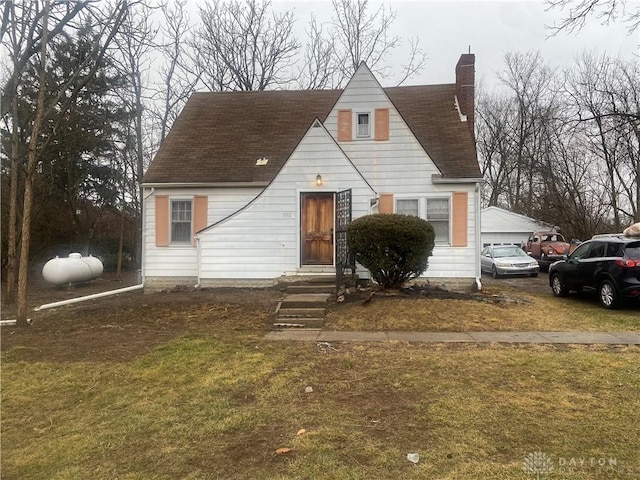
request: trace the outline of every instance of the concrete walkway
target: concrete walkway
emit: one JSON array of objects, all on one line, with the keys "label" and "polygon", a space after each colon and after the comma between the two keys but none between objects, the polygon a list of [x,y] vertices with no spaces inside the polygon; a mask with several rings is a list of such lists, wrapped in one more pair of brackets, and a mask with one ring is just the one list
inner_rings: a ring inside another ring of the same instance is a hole
[{"label": "concrete walkway", "polygon": [[436,343],[509,343],[532,344],[579,344],[640,345],[640,332],[537,332],[533,331],[517,332],[370,332],[328,331],[317,329],[286,329],[272,331],[265,335],[266,340],[302,341],[317,342],[390,342],[394,341]]}]

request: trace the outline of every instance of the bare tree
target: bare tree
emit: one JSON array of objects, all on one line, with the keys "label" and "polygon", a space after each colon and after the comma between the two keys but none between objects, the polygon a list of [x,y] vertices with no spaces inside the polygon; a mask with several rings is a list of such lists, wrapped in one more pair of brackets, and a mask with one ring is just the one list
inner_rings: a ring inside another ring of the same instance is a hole
[{"label": "bare tree", "polygon": [[402,65],[402,77],[398,80],[397,85],[401,85],[408,80],[416,75],[418,75],[426,65],[428,58],[427,54],[422,49],[420,45],[420,40],[417,36],[409,39],[410,53],[407,61],[408,62]]},{"label": "bare tree", "polygon": [[477,146],[484,182],[482,191],[483,203],[488,206],[497,206],[510,208],[506,193],[510,190],[510,178],[515,168],[513,160],[515,148],[511,141],[512,136],[510,132],[514,116],[512,99],[504,94],[495,94],[491,95],[479,88],[477,101],[476,130]]},{"label": "bare tree", "polygon": [[[31,0],[17,1],[4,1],[0,39],[4,44],[6,35],[9,39],[13,66],[13,70],[2,88],[2,102],[0,102],[0,116],[4,117],[8,112],[13,102],[7,100],[17,87],[18,81],[28,62],[36,55],[42,51],[42,44],[44,35],[50,41],[63,32],[68,25],[80,12],[91,4],[95,0],[80,0],[73,2],[66,0],[55,0],[44,3],[40,0]],[[46,14],[53,26],[49,32],[45,32],[39,26]]]},{"label": "bare tree", "polygon": [[153,113],[159,124],[160,131],[158,141],[160,142],[164,139],[181,108],[186,102],[200,80],[200,73],[197,66],[197,58],[193,52],[189,50],[189,44],[188,40],[192,32],[188,12],[185,8],[188,0],[177,0],[172,6],[167,4],[161,5],[164,21],[160,34],[162,38],[157,46],[163,57],[163,62],[160,69],[161,79],[161,85],[157,90],[157,97],[160,103]]},{"label": "bare tree", "polygon": [[505,69],[499,73],[499,77],[505,86],[509,88],[512,104],[510,126],[507,132],[512,148],[512,173],[508,193],[510,206],[518,212],[531,215],[535,206],[534,197],[538,181],[537,173],[541,172],[539,160],[545,147],[545,137],[549,120],[553,117],[555,105],[554,92],[552,87],[553,73],[543,60],[539,52],[528,52],[526,53],[506,53],[505,58]]},{"label": "bare tree", "polygon": [[306,31],[308,39],[304,54],[303,67],[299,72],[299,76],[298,83],[301,89],[321,89],[329,87],[334,87],[339,81],[339,65],[334,54],[335,48],[335,42],[332,36],[325,37],[323,25],[317,23],[315,16],[312,15],[309,23],[309,27]]},{"label": "bare tree", "polygon": [[554,35],[562,31],[566,31],[572,33],[581,30],[590,17],[595,17],[605,24],[620,20],[627,25],[629,34],[633,32],[640,26],[640,6],[633,7],[626,0],[544,0],[547,6],[547,10],[556,9],[566,12],[565,16],[556,24],[549,27]]},{"label": "bare tree", "polygon": [[[18,312],[17,319],[19,326],[27,323],[27,281],[29,266],[29,256],[33,202],[33,185],[36,169],[40,160],[40,151],[49,139],[40,139],[40,130],[43,120],[48,117],[52,109],[58,107],[58,102],[70,87],[73,91],[66,100],[71,103],[96,71],[102,58],[106,55],[107,48],[126,14],[128,2],[120,0],[106,9],[101,5],[100,10],[93,10],[88,3],[83,3],[85,10],[76,11],[67,6],[63,7],[76,12],[73,16],[81,12],[86,13],[83,21],[99,25],[99,30],[94,40],[93,45],[77,68],[51,98],[46,97],[46,78],[47,44],[50,40],[49,33],[60,34],[73,18],[66,14],[58,22],[57,17],[50,17],[49,13],[53,4],[47,0],[43,5],[36,1],[24,6],[33,9],[32,19],[37,19],[36,24],[29,27],[26,40],[28,45],[38,45],[40,56],[37,69],[39,75],[38,98],[32,126],[28,133],[29,143],[25,170],[20,251],[18,278]],[[21,76],[14,73],[9,80],[10,88],[4,87],[2,91],[14,91]],[[26,66],[32,57],[23,53],[18,60],[18,65]],[[53,27],[49,30],[50,19]],[[63,2],[54,2],[56,6]]]},{"label": "bare tree", "polygon": [[[146,2],[138,2],[129,6],[127,16],[120,26],[115,37],[115,41],[120,55],[120,71],[127,79],[127,90],[118,93],[130,112],[130,116],[133,129],[128,131],[129,136],[124,143],[129,155],[134,159],[129,170],[132,174],[134,187],[128,192],[131,197],[137,217],[141,219],[142,203],[142,177],[149,155],[145,148],[145,137],[150,137],[144,129],[145,115],[144,96],[148,89],[147,76],[151,61],[150,55],[154,46],[154,40],[157,30],[151,21],[152,8]],[[141,262],[142,225],[136,227],[136,261]],[[126,205],[121,203],[121,214],[123,219]],[[126,155],[122,160],[124,169],[127,161]],[[123,255],[120,250],[119,256]]]},{"label": "bare tree", "polygon": [[639,123],[635,116],[640,112],[639,91],[640,72],[637,67],[633,67],[618,59],[613,59],[605,55],[600,56],[584,53],[578,60],[576,68],[566,73],[566,93],[574,110],[575,129],[579,131],[586,137],[588,150],[600,160],[603,172],[603,185],[613,216],[613,228],[620,231],[625,223],[638,218],[638,195],[640,180],[640,148]]},{"label": "bare tree", "polygon": [[19,166],[19,159],[20,153],[19,149],[18,114],[18,81],[21,71],[20,64],[24,39],[27,35],[27,30],[29,23],[29,18],[25,18],[32,11],[26,10],[24,17],[19,13],[13,3],[8,2],[4,4],[1,38],[9,53],[12,62],[13,72],[13,79],[3,89],[2,104],[11,105],[11,115],[12,121],[8,122],[12,132],[11,140],[10,177],[10,193],[7,244],[7,260],[6,264],[7,272],[5,293],[7,304],[15,304],[15,296],[17,276],[16,259],[18,234],[17,229]]},{"label": "bare tree", "polygon": [[29,245],[31,229],[31,215],[33,192],[33,178],[36,169],[38,157],[38,136],[45,115],[46,75],[46,65],[49,3],[45,0],[44,11],[42,17],[42,35],[40,45],[39,91],[34,121],[29,142],[23,205],[22,239],[20,253],[18,284],[18,304],[17,325],[23,325],[27,323],[27,307],[26,303],[27,291],[27,279],[29,260]]},{"label": "bare tree", "polygon": [[[20,80],[28,63],[34,56],[43,51],[43,42],[52,41],[56,38],[89,2],[81,1],[72,3],[64,0],[49,2],[45,7],[40,0],[26,0],[22,2],[8,1],[3,3],[2,21],[0,33],[0,38],[11,62],[11,69],[7,79],[2,86],[2,96],[0,100],[0,113],[12,130],[10,174],[10,201],[7,231],[7,278],[6,299],[9,304],[15,303],[15,290],[17,279],[17,253],[20,231],[18,227],[19,199],[22,165],[19,158],[21,154],[18,143],[18,106],[20,95]],[[45,16],[53,27],[50,31],[38,27]]]},{"label": "bare tree", "polygon": [[[334,40],[334,51],[337,59],[342,81],[351,77],[361,63],[365,62],[372,71],[384,78],[388,78],[392,72],[392,66],[385,61],[389,55],[401,45],[401,37],[391,34],[391,28],[396,18],[396,12],[382,4],[373,14],[368,14],[369,0],[333,0],[333,6],[334,12],[332,36]],[[398,84],[404,83],[408,79],[418,73],[426,64],[427,56],[420,48],[418,39],[411,39],[409,43],[411,47],[407,63],[402,66],[403,70]]]},{"label": "bare tree", "polygon": [[278,14],[271,11],[271,6],[269,2],[260,3],[256,0],[243,1],[237,0],[224,1],[214,0],[200,8],[200,15],[202,26],[195,35],[194,45],[198,52],[201,68],[201,79],[211,91],[241,90],[239,91],[262,90],[272,87],[287,85],[293,81],[292,67],[294,59],[300,47],[293,35],[293,13]]},{"label": "bare tree", "polygon": [[390,73],[390,67],[385,63],[385,59],[393,49],[400,45],[400,36],[390,35],[391,27],[396,17],[396,12],[381,5],[375,13],[368,15],[369,4],[368,0],[333,0],[333,7],[335,15],[333,20],[336,48],[336,54],[341,61],[339,65],[344,78],[349,78],[356,70],[361,62],[365,62],[371,70],[379,74],[383,77],[388,77]]},{"label": "bare tree", "polygon": [[637,116],[640,111],[640,67],[633,62],[585,53],[576,60],[576,65],[565,71],[563,77],[548,68],[538,53],[507,54],[500,78],[507,90],[490,96],[481,90],[478,100],[477,129],[478,151],[484,176],[483,201],[485,205],[498,205],[562,227],[565,232],[579,238],[587,238],[596,233],[619,231],[627,224],[638,219],[640,184],[640,123]]},{"label": "bare tree", "polygon": [[609,206],[602,199],[605,193],[600,184],[600,171],[593,167],[598,164],[599,159],[585,150],[585,138],[576,132],[568,118],[563,115],[548,119],[550,128],[546,130],[545,139],[546,146],[541,152],[540,163],[544,174],[540,174],[541,181],[535,202],[538,207],[538,215],[546,221],[555,225],[561,226],[563,232],[574,238],[588,238],[597,232],[603,231],[608,224]]}]

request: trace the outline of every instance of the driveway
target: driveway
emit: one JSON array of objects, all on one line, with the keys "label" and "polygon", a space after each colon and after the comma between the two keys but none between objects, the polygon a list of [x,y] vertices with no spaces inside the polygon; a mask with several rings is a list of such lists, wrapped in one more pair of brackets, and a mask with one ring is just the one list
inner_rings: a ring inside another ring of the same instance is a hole
[{"label": "driveway", "polygon": [[490,275],[482,273],[482,282],[484,286],[490,286],[494,285],[499,286],[507,285],[516,289],[529,293],[533,293],[545,296],[553,296],[549,283],[548,273],[544,272],[540,272],[536,278],[525,276],[513,276],[501,277],[497,279],[493,279]]}]

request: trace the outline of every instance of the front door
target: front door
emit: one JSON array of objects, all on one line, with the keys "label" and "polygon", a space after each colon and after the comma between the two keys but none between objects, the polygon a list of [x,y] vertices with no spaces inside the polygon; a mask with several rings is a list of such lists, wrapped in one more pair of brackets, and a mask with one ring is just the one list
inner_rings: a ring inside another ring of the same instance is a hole
[{"label": "front door", "polygon": [[334,194],[330,192],[315,192],[313,193],[301,193],[301,265],[333,265],[334,212]]}]

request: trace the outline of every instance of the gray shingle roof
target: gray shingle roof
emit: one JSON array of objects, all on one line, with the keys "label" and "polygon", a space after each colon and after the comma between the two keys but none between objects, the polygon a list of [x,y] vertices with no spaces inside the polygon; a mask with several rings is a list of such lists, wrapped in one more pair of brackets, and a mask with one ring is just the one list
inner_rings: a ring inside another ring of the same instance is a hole
[{"label": "gray shingle roof", "polygon": [[[243,183],[247,182],[268,183],[276,176],[315,118],[325,120],[343,90],[307,90],[303,91],[272,91],[205,93],[196,93],[192,95],[159,149],[143,179],[143,183]],[[426,151],[446,178],[480,178],[474,142],[466,123],[461,121],[454,104],[455,85],[443,85],[385,88],[386,93]],[[255,166],[258,158],[269,158],[266,166]]]}]

